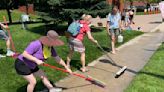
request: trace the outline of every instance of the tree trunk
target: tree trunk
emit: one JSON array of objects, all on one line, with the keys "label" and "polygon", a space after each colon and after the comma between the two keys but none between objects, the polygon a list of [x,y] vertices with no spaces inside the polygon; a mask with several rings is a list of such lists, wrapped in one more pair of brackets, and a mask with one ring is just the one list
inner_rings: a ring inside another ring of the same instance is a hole
[{"label": "tree trunk", "polygon": [[120,9],[119,7],[120,12],[123,12],[124,6],[124,0],[120,0],[119,3],[120,1]]},{"label": "tree trunk", "polygon": [[10,9],[9,8],[5,9],[7,10],[8,17],[9,19],[9,23],[12,23],[12,19]]},{"label": "tree trunk", "polygon": [[26,14],[28,15],[29,14],[28,9],[28,4],[27,0],[25,0],[26,4]]},{"label": "tree trunk", "polygon": [[120,6],[120,0],[112,0],[112,7],[117,6],[119,10]]},{"label": "tree trunk", "polygon": [[9,19],[9,23],[12,23],[12,19],[10,9],[10,5],[7,3],[10,2],[6,0],[2,0],[2,2],[6,8],[6,11]]}]

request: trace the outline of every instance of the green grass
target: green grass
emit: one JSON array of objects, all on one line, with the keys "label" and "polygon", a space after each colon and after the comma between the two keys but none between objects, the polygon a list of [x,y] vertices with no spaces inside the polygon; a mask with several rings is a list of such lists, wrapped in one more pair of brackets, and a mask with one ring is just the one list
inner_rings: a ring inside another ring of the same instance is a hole
[{"label": "green grass", "polygon": [[[17,75],[14,68],[14,59],[9,57],[5,58],[0,59],[0,82],[0,92],[25,92],[26,87],[27,83],[22,77]],[[13,38],[13,40],[15,43],[16,50],[21,53],[23,52],[23,51],[30,42],[34,40],[39,38],[42,35],[46,33],[45,28],[42,23],[41,23],[33,25],[34,24],[30,24],[29,27],[29,31],[23,30],[21,29],[21,25],[11,25],[10,27]],[[100,56],[102,55],[101,51],[93,44],[87,39],[85,37],[84,43],[86,47],[86,63],[88,63],[96,59]],[[93,32],[93,36],[97,39],[104,48],[109,48],[109,44],[110,42],[105,30],[103,29],[100,30],[102,31]],[[45,70],[49,78],[52,82],[55,82],[65,77],[66,75],[66,74],[59,71],[53,70],[45,67],[41,67],[41,69]],[[67,44],[64,44],[66,45],[60,47],[56,47],[57,53],[65,60],[68,53],[68,49]],[[75,53],[71,63],[73,70],[77,70],[81,66],[80,62],[79,58],[80,60],[79,54]],[[125,38],[125,41],[127,41],[141,34],[142,34],[142,32],[134,31],[130,32],[127,31],[123,33],[123,34]],[[5,41],[0,41],[1,46],[0,49],[1,47],[0,53],[6,54]],[[62,67],[56,63],[53,59],[54,58],[51,58],[47,60],[47,63],[60,67]],[[43,85],[40,81],[37,85],[35,90],[39,90],[43,89],[44,86]],[[64,36],[61,36],[61,39],[66,43],[66,40]]]},{"label": "green grass", "polygon": [[124,92],[163,92],[164,90],[164,68],[163,70],[164,62],[164,43],[156,52],[151,58],[148,63],[138,74],[133,80],[131,84],[129,86]]},{"label": "green grass", "polygon": [[[15,21],[19,21],[21,16],[22,13],[23,15],[23,13],[17,10],[13,10],[11,13],[13,23]],[[3,22],[4,21],[3,16],[5,16],[8,22],[8,16],[6,10],[0,10],[0,22]],[[38,16],[31,14],[29,15],[31,20],[35,19],[36,20],[38,19],[36,18],[40,18]]]},{"label": "green grass", "polygon": [[144,12],[136,12],[136,15],[145,15]]},{"label": "green grass", "polygon": [[[26,91],[27,82],[20,76],[16,74],[14,67],[14,61],[16,61],[12,58],[8,57],[6,58],[1,58],[0,61],[0,85],[0,92],[26,92],[25,89]],[[20,24],[15,25],[11,25],[9,26],[12,36],[17,52],[22,53],[28,44],[32,41],[37,39],[43,35],[47,34],[46,33],[46,29],[43,23],[38,23],[36,24],[29,24],[29,30],[22,30]],[[96,59],[100,56],[102,55],[101,51],[92,43],[86,38],[84,39],[84,43],[86,47],[86,62],[87,64]],[[103,48],[107,49],[111,48],[109,46],[110,42],[106,32],[104,29],[105,28],[98,29],[100,28],[94,28],[93,30],[93,34],[94,38],[98,40],[99,42],[103,47]],[[53,82],[55,82],[67,76],[68,75],[59,71],[53,70],[49,68],[45,67],[41,67],[46,73],[49,79]],[[71,63],[73,71],[74,70],[76,70],[80,68],[81,66],[79,53],[75,53]],[[127,31],[123,33],[125,41],[126,42],[135,37],[142,34],[142,32],[136,31]],[[67,44],[66,44],[63,46],[54,48],[56,49],[58,54],[65,60],[68,53],[68,48]],[[54,27],[54,25],[51,25],[47,27],[50,29],[54,29],[61,34],[62,34],[64,30],[66,30],[67,27],[63,25],[57,26],[59,27]],[[0,41],[0,52],[1,54],[5,54],[6,52],[5,41],[1,40]],[[18,20],[21,13],[17,11],[15,11],[12,13],[13,21],[17,21]],[[60,67],[62,67],[53,60],[53,58],[51,58],[47,60],[47,63]],[[42,90],[44,86],[43,85],[39,80],[38,82],[35,90]],[[3,15],[6,15],[6,11],[2,10],[0,12],[0,21],[3,21]],[[59,37],[66,43],[66,41],[65,37],[63,36]],[[39,16],[33,16],[32,14],[33,18],[37,18]],[[122,44],[117,44],[117,46],[121,45]]]}]

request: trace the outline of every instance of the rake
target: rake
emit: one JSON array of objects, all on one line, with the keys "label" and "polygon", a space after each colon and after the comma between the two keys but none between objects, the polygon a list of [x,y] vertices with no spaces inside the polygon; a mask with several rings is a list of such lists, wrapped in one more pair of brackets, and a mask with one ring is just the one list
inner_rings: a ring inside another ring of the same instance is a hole
[{"label": "rake", "polygon": [[[105,51],[99,43],[97,43],[97,45],[101,50],[111,61],[113,66],[118,66],[115,62],[108,54],[109,53]],[[117,78],[122,75],[127,68],[127,66],[123,66],[119,71],[115,73],[115,78]]]},{"label": "rake", "polygon": [[[106,84],[103,82],[97,79],[93,78],[89,76],[85,76],[77,73],[72,73],[72,75],[82,78],[92,83],[93,84],[94,84],[100,87],[105,88]],[[57,70],[67,73],[68,73],[68,71],[64,69],[56,67],[57,66],[53,66],[45,63],[42,65],[56,70]]]}]

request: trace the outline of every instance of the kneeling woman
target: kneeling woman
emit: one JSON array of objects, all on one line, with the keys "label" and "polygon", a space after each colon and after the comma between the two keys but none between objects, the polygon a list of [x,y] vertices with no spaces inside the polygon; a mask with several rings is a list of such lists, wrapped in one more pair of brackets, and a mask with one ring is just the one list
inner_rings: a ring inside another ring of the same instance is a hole
[{"label": "kneeling woman", "polygon": [[49,32],[48,30],[47,36],[44,36],[37,40],[30,43],[27,47],[23,53],[24,54],[19,55],[17,60],[15,62],[15,66],[16,72],[20,75],[22,75],[24,79],[28,81],[27,92],[33,92],[34,88],[36,84],[36,80],[35,76],[37,76],[41,78],[43,83],[50,91],[51,92],[52,90],[56,92],[57,92],[62,89],[54,88],[53,86],[48,79],[45,74],[42,70],[38,68],[38,65],[42,65],[47,58],[51,56],[60,64],[65,67],[66,70],[70,73],[72,73],[72,71],[67,67],[65,63],[57,54],[53,46],[60,46],[64,44],[61,40],[58,39],[58,35],[55,31],[51,30]]}]

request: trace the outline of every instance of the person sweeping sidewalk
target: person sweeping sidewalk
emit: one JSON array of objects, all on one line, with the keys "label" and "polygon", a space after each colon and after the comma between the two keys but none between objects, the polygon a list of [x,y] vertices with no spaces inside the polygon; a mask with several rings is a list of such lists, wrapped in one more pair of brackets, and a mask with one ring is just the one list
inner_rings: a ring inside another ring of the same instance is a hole
[{"label": "person sweeping sidewalk", "polygon": [[[6,56],[12,56],[16,53],[14,52],[10,49],[11,45],[10,38],[4,29],[7,29],[9,27],[4,25],[5,24],[0,23],[0,39],[2,39],[6,41],[6,43],[7,51]],[[2,57],[6,57],[0,54],[0,58]]]},{"label": "person sweeping sidewalk", "polygon": [[108,21],[107,19],[106,29],[108,34],[111,38],[112,53],[112,54],[116,54],[116,51],[115,44],[117,40],[116,41],[118,34],[119,36],[119,31],[121,30],[119,30],[121,26],[121,17],[119,11],[118,13],[118,8],[115,6],[112,11],[112,13],[108,15]]},{"label": "person sweeping sidewalk", "polygon": [[85,13],[82,17],[82,21],[81,19],[79,22],[81,26],[81,27],[78,34],[76,36],[72,36],[72,35],[68,37],[69,51],[69,53],[67,57],[67,66],[70,67],[70,62],[74,52],[75,51],[79,52],[81,55],[80,59],[82,64],[82,68],[80,70],[83,72],[89,71],[88,70],[85,65],[85,46],[83,44],[83,40],[86,34],[87,34],[89,40],[93,41],[92,42],[97,44],[97,40],[94,39],[91,34],[91,30],[89,26],[90,22],[91,17],[92,19],[91,15],[85,15]]},{"label": "person sweeping sidewalk", "polygon": [[63,90],[59,88],[54,88],[52,84],[50,82],[45,74],[42,70],[38,68],[38,65],[42,65],[46,59],[52,56],[58,63],[65,67],[65,68],[70,74],[72,73],[71,69],[69,69],[63,60],[57,54],[53,46],[60,46],[64,44],[61,40],[58,39],[58,35],[55,31],[51,30],[47,32],[47,36],[43,36],[37,40],[31,42],[27,47],[24,52],[20,55],[18,57],[15,62],[15,68],[18,75],[22,75],[24,79],[28,82],[27,88],[27,92],[33,92],[34,88],[36,84],[36,80],[35,76],[36,76],[40,77],[44,85],[48,88],[50,92],[60,92]]}]

